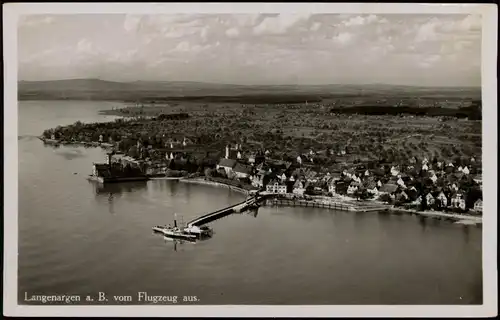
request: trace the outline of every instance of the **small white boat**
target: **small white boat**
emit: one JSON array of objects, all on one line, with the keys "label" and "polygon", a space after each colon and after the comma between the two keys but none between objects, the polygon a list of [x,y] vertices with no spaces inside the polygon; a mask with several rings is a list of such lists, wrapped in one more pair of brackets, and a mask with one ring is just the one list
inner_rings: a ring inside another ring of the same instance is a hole
[{"label": "small white boat", "polygon": [[152,227],[153,231],[161,233],[165,236],[171,238],[183,239],[190,240],[194,240],[198,237],[197,236],[193,234],[189,234],[177,227],[163,226],[156,226]]}]

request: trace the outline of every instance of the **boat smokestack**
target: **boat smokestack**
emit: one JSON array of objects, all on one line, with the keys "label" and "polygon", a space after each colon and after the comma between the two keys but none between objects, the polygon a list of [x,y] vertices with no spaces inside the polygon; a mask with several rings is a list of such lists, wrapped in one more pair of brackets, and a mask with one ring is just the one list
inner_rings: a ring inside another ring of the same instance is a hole
[{"label": "boat smokestack", "polygon": [[175,218],[174,221],[174,227],[177,227],[177,222]]}]

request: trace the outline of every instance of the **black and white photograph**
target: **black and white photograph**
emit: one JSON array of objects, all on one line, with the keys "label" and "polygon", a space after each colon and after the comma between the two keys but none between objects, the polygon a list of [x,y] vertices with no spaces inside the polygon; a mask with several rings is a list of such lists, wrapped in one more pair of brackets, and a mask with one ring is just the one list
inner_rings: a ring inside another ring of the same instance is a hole
[{"label": "black and white photograph", "polygon": [[38,4],[4,4],[4,178],[4,315],[171,316],[375,316],[497,316],[496,218],[497,6],[485,4],[428,5],[420,4],[174,4]]}]

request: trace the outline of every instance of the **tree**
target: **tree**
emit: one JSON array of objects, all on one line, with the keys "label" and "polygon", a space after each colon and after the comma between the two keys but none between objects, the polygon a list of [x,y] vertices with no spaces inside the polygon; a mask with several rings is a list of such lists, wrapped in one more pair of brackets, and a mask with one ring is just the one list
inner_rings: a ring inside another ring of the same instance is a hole
[{"label": "tree", "polygon": [[139,154],[138,150],[136,146],[133,146],[128,149],[127,155],[133,158],[137,158],[139,155]]},{"label": "tree", "polygon": [[205,169],[204,173],[206,177],[212,177],[214,171],[212,170],[214,169],[208,168],[206,169]]},{"label": "tree", "polygon": [[389,194],[385,193],[381,195],[380,195],[378,199],[383,202],[390,203],[392,202],[392,200]]}]

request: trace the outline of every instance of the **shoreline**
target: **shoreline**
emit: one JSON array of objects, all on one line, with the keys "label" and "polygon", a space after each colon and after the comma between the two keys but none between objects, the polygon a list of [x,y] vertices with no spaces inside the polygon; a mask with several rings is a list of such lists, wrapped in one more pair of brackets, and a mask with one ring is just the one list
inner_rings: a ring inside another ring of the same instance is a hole
[{"label": "shoreline", "polygon": [[[311,200],[299,199],[301,200],[283,199],[277,199],[275,198],[266,200],[266,205],[279,206],[283,207],[290,206],[298,206],[305,207],[330,209],[343,211],[365,213],[372,212],[381,213],[385,212],[394,213],[403,213],[439,219],[454,220],[454,223],[467,225],[471,224],[473,225],[482,224],[482,217],[478,217],[469,215],[452,214],[448,213],[433,211],[422,211],[400,208],[396,208],[391,205],[381,203],[377,201],[373,201],[373,203],[366,203],[368,206],[357,206],[349,200],[341,199],[334,201],[319,201],[321,198]],[[223,187],[248,195],[249,191],[226,184],[206,180],[198,178],[179,178],[179,181],[189,183],[209,185],[217,187]]]},{"label": "shoreline", "polygon": [[198,184],[205,185],[209,185],[217,187],[222,187],[227,188],[234,191],[247,195],[249,194],[249,191],[241,188],[236,187],[231,185],[218,182],[211,181],[200,178],[179,178],[179,182]]},{"label": "shoreline", "polygon": [[420,211],[412,209],[396,208],[392,206],[388,211],[394,212],[398,212],[414,214],[422,216],[430,217],[434,217],[446,219],[451,219],[456,220],[457,223],[463,223],[468,222],[466,223],[482,224],[482,217],[469,215],[465,215],[441,212],[437,211]]},{"label": "shoreline", "polygon": [[106,149],[115,147],[115,145],[113,144],[108,143],[92,142],[74,141],[56,140],[44,138],[43,136],[37,136],[37,138],[41,140],[44,144],[51,145],[72,145],[88,147],[102,147],[100,148]]},{"label": "shoreline", "polygon": [[[392,205],[385,204],[375,200],[364,202],[367,206],[356,204],[354,199],[345,199],[341,197],[330,197],[328,198],[320,196],[311,200],[299,199],[301,200],[283,199],[275,199],[270,200],[274,205],[287,206],[296,206],[320,208],[334,208],[338,210],[354,212],[381,212],[386,211],[390,212],[403,213],[441,219],[450,219],[462,224],[482,224],[482,217],[468,215],[454,214],[436,211],[420,211],[413,209],[396,208]],[[248,195],[250,191],[227,184],[206,180],[202,178],[170,177],[159,177],[149,177],[149,180],[176,180],[188,183],[209,185],[217,187],[224,187],[237,192]],[[94,147],[99,147],[106,149],[114,147],[114,145],[108,143],[54,140],[44,138],[43,136],[37,136],[44,144],[55,145],[74,145]]]}]

